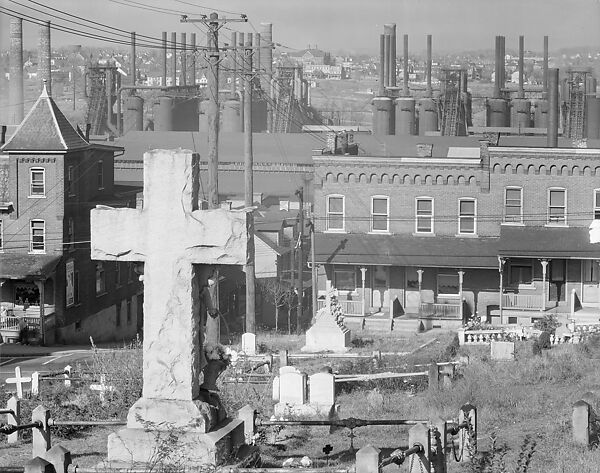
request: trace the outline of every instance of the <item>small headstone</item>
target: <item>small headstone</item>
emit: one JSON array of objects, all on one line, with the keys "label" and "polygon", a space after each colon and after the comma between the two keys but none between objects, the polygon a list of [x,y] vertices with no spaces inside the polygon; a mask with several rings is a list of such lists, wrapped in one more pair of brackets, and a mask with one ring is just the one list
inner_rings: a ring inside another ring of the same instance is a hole
[{"label": "small headstone", "polygon": [[325,406],[331,408],[335,402],[335,379],[333,374],[324,372],[320,372],[309,376],[309,390],[310,388],[309,403],[311,404]]},{"label": "small headstone", "polygon": [[491,341],[491,359],[498,361],[510,361],[515,359],[515,346],[514,342],[500,341]]},{"label": "small headstone", "polygon": [[252,356],[256,354],[256,337],[254,333],[247,333],[242,334],[242,350],[246,355],[250,355]]},{"label": "small headstone", "polygon": [[300,405],[306,403],[306,374],[299,371],[292,367],[286,367],[291,369],[280,369],[280,395],[279,400],[281,404]]}]

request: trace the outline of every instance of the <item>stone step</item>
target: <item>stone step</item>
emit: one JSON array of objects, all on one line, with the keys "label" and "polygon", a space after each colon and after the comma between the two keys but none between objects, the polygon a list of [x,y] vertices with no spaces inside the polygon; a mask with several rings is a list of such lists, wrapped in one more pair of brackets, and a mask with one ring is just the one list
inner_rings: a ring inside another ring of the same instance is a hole
[{"label": "stone step", "polygon": [[364,328],[365,330],[382,331],[391,331],[393,326],[393,320],[389,318],[383,318],[367,317],[365,319]]},{"label": "stone step", "polygon": [[407,332],[414,333],[418,331],[420,321],[418,319],[404,318],[394,318],[393,330],[400,332]]}]

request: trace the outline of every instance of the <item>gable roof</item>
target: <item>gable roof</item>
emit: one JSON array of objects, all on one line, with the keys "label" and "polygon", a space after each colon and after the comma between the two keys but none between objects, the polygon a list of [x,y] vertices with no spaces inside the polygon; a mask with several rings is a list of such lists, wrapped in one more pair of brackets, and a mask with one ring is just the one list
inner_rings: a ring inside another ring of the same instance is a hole
[{"label": "gable roof", "polygon": [[53,99],[49,96],[45,87],[40,96],[16,131],[2,148],[4,152],[56,151],[60,152],[87,148],[90,144],[80,136],[57,106]]}]

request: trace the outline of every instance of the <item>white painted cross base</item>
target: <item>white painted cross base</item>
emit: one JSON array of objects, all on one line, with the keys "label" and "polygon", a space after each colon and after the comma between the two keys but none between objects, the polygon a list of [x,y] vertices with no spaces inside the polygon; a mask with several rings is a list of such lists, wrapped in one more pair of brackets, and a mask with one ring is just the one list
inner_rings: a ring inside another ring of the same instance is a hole
[{"label": "white painted cross base", "polygon": [[[99,207],[91,211],[91,258],[99,260],[144,262],[143,396],[129,410],[127,428],[109,437],[108,461],[149,463],[166,441],[168,449],[182,452],[183,458],[195,458],[199,464],[205,464],[203,452],[227,447],[231,433],[215,434],[221,430],[216,425],[226,417],[218,399],[200,391],[200,379],[203,357],[201,340],[201,287],[212,273],[210,265],[243,265],[247,262],[248,224],[246,211],[200,210],[199,157],[186,150],[155,150],[144,154],[144,201],[142,209],[118,209]],[[211,453],[215,458],[223,452]],[[170,434],[177,434],[177,442]],[[193,448],[199,451],[194,457]]]}]

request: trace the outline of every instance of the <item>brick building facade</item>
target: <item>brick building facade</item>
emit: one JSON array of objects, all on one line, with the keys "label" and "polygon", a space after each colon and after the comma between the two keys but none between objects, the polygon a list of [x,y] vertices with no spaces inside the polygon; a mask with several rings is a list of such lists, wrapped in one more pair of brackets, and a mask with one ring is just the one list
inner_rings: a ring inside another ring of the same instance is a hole
[{"label": "brick building facade", "polygon": [[122,148],[90,143],[72,127],[51,98],[44,91],[13,135],[1,149],[0,164],[4,174],[0,220],[0,275],[3,316],[2,326],[4,338],[13,339],[16,324],[27,325],[41,333],[44,342],[88,343],[91,335],[96,340],[121,340],[135,336],[141,321],[141,305],[137,303],[140,286],[137,276],[124,264],[91,262],[89,248],[90,226],[89,210],[99,204],[118,206],[135,206],[135,195],[118,194],[113,177],[114,157]]},{"label": "brick building facade", "polygon": [[600,149],[541,148],[494,146],[482,140],[479,148],[451,148],[441,155],[431,151],[443,144],[444,138],[432,138],[408,155],[395,157],[325,155],[312,157],[315,167],[315,184],[316,262],[320,265],[318,287],[322,296],[328,281],[347,302],[346,308],[353,313],[413,314],[451,319],[465,319],[475,313],[492,321],[506,323],[530,323],[547,310],[568,313],[572,299],[581,307],[600,308],[598,265],[600,247],[590,244],[589,227],[594,218],[600,218]]}]

